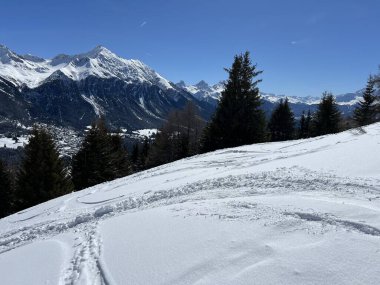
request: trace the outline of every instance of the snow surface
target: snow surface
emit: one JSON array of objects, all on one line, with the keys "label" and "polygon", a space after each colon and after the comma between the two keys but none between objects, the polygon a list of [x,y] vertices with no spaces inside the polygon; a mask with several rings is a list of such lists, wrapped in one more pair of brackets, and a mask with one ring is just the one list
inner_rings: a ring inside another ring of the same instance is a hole
[{"label": "snow surface", "polygon": [[153,135],[155,135],[158,131],[158,129],[141,129],[133,131],[133,134],[137,135],[139,137],[143,137],[141,138],[148,137],[148,138],[151,137]]},{"label": "snow surface", "polygon": [[355,129],[338,134],[302,140],[251,145],[218,151],[185,159],[96,186],[49,201],[0,220],[0,275],[3,284],[380,284],[380,123],[362,129]]},{"label": "snow surface", "polygon": [[23,147],[25,143],[26,144],[27,144],[29,139],[27,136],[21,136],[23,137],[18,137],[18,141],[17,143],[11,138],[4,137],[0,137],[0,148],[6,147],[7,148],[11,148],[15,149],[19,147]]},{"label": "snow surface", "polygon": [[173,89],[169,81],[164,78],[152,69],[143,63],[137,60],[128,60],[120,57],[113,53],[105,47],[99,46],[86,53],[75,55],[66,55],[62,54],[57,56],[52,59],[44,59],[29,55],[19,55],[4,46],[0,45],[0,76],[4,77],[18,86],[24,84],[31,88],[37,87],[46,80],[52,77],[58,76],[58,72],[73,80],[79,81],[90,76],[94,76],[102,78],[118,78],[128,83],[146,83],[159,86],[164,89]]}]

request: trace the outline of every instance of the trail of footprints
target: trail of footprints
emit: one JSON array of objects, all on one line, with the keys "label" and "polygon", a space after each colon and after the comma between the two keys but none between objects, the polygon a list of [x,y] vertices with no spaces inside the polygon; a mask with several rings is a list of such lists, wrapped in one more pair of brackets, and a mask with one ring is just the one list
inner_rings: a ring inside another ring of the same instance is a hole
[{"label": "trail of footprints", "polygon": [[76,249],[73,256],[70,261],[68,267],[64,269],[61,279],[59,283],[61,285],[92,284],[107,285],[111,285],[110,277],[108,277],[100,260],[101,250],[101,240],[100,235],[97,231],[98,222],[92,224],[88,224],[81,230],[82,234],[76,238]]},{"label": "trail of footprints", "polygon": [[[60,219],[43,222],[13,230],[0,236],[0,254],[24,245],[38,239],[47,239],[63,232],[74,231],[79,234],[77,242],[77,248],[69,266],[62,275],[61,285],[79,284],[81,279],[88,275],[86,278],[94,278],[90,284],[111,284],[102,266],[100,259],[101,242],[99,234],[96,230],[99,221],[131,210],[180,203],[184,196],[186,201],[196,198],[192,194],[199,192],[205,193],[204,200],[212,198],[219,191],[235,197],[262,194],[301,191],[330,191],[344,195],[365,194],[372,199],[379,199],[378,181],[365,181],[346,178],[340,178],[330,175],[322,175],[318,172],[313,172],[298,168],[293,169],[279,169],[275,171],[235,176],[229,176],[217,179],[208,179],[169,190],[152,192],[147,190],[141,197],[124,197],[102,206],[91,212],[71,212],[71,217],[64,216]],[[325,219],[305,213],[292,213],[293,216],[302,220],[328,223],[358,231],[364,234],[380,236],[380,230],[367,225],[338,219]]]}]

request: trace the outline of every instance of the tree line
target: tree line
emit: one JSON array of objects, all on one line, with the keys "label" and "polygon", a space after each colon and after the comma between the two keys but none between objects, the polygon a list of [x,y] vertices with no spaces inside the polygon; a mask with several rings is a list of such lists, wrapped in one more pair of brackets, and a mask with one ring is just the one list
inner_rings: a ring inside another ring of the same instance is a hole
[{"label": "tree line", "polygon": [[25,148],[21,164],[16,171],[12,171],[0,160],[0,217],[2,217],[71,192],[79,190],[173,161],[194,155],[224,148],[263,142],[301,139],[338,132],[352,126],[352,122],[357,126],[363,126],[379,120],[379,101],[375,94],[376,78],[370,76],[361,101],[356,108],[352,119],[343,118],[332,93],[324,92],[316,112],[304,111],[298,123],[289,105],[288,99],[280,100],[267,120],[261,106],[261,100],[258,85],[261,81],[258,77],[261,73],[250,59],[250,53],[246,53],[235,56],[232,66],[226,70],[229,76],[214,115],[208,123],[200,117],[196,106],[190,102],[181,110],[172,111],[153,140],[148,138],[133,145],[132,149],[128,152],[120,135],[108,131],[104,117],[97,120],[86,134],[79,150],[73,157],[70,166],[65,165],[49,132],[43,128],[35,127]]}]

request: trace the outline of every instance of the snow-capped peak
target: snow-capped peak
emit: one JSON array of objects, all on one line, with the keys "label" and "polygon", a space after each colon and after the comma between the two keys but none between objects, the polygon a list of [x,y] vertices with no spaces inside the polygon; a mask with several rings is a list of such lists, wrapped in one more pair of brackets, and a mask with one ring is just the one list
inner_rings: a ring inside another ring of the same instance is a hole
[{"label": "snow-capped peak", "polygon": [[59,71],[72,80],[81,80],[90,76],[94,76],[102,78],[118,78],[128,83],[145,83],[159,86],[164,89],[168,89],[173,88],[168,80],[165,79],[152,69],[141,62],[137,60],[129,60],[121,58],[103,46],[98,46],[88,52],[75,55],[60,54],[51,59],[45,59],[31,55],[21,56],[13,52],[5,46],[0,46],[0,75],[17,85],[25,84],[31,88],[38,86],[54,73]]},{"label": "snow-capped peak", "polygon": [[224,90],[224,86],[223,82],[220,82],[212,86],[211,86],[206,82],[202,79],[201,81],[194,85],[186,85],[184,81],[181,81],[175,85],[179,86],[178,87],[190,93],[196,98],[199,100],[203,100],[213,104],[216,104],[220,96],[222,91]]},{"label": "snow-capped peak", "polygon": [[115,54],[110,51],[110,50],[103,46],[99,45],[100,46],[96,46],[93,50],[89,51],[86,55],[88,55],[90,57],[98,57],[100,55],[109,55],[116,56]]},{"label": "snow-capped peak", "polygon": [[186,83],[182,80],[180,81],[177,83],[176,82],[176,86],[180,87],[181,88],[185,88],[186,87]]},{"label": "snow-capped peak", "polygon": [[203,80],[202,80],[195,85],[198,89],[209,89],[210,87],[208,83]]},{"label": "snow-capped peak", "polygon": [[12,60],[18,62],[21,60],[19,56],[10,50],[10,49],[3,45],[0,45],[0,63],[3,64],[7,64],[11,62]]},{"label": "snow-capped peak", "polygon": [[[192,94],[196,98],[202,101],[206,101],[216,105],[221,96],[222,91],[224,90],[225,86],[224,82],[222,81],[212,86],[203,80],[194,85],[187,85],[182,81],[176,84],[178,87]],[[297,96],[291,96],[268,93],[261,92],[260,94],[262,99],[269,102],[274,103],[278,103],[282,99],[288,98],[289,103],[294,104],[317,105],[320,101],[321,97],[303,96],[305,97]],[[361,100],[362,96],[363,90],[356,91],[358,92],[338,95],[336,97],[336,101],[338,105],[342,105],[351,106],[357,104]],[[380,90],[376,92],[380,94]]]}]

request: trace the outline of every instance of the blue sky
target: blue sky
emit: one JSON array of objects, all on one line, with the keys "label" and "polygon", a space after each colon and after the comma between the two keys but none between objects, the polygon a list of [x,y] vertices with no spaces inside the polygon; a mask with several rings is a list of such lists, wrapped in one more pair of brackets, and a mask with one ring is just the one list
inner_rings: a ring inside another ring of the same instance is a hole
[{"label": "blue sky", "polygon": [[105,46],[122,57],[139,59],[152,67],[169,80],[176,82],[182,79],[191,84],[203,79],[211,83],[226,79],[225,67],[229,67],[235,54],[249,50],[259,69],[263,69],[261,91],[280,94],[304,96],[318,96],[325,90],[338,94],[355,91],[363,87],[369,74],[378,72],[380,61],[380,1],[376,0],[230,0],[78,0],[55,1],[51,0],[2,0],[0,18],[0,42],[19,53],[29,53],[45,57],[51,57],[59,53],[73,54],[87,51],[100,44]]}]

